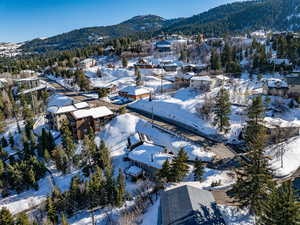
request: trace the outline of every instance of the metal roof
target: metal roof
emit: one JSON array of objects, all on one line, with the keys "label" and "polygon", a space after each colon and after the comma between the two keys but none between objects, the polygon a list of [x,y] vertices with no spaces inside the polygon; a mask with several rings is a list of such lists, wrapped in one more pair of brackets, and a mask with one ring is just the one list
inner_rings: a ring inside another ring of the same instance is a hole
[{"label": "metal roof", "polygon": [[215,202],[215,200],[211,192],[187,185],[185,185],[164,192],[161,197],[161,221],[162,225],[226,225],[226,224]]}]

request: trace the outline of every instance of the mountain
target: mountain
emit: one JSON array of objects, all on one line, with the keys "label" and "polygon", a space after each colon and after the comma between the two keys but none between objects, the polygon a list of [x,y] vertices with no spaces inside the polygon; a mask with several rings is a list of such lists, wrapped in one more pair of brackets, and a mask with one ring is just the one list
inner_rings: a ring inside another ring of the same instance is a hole
[{"label": "mountain", "polygon": [[24,44],[21,48],[28,52],[45,52],[49,50],[62,50],[86,46],[90,44],[97,43],[109,39],[135,35],[157,35],[163,32],[168,33],[181,32],[187,34],[192,34],[203,33],[207,36],[219,36],[228,33],[237,33],[257,30],[258,29],[270,29],[278,31],[282,31],[291,30],[296,31],[300,29],[300,0],[258,0],[254,1],[246,1],[233,3],[220,6],[194,16],[187,18],[182,18],[167,20],[161,17],[153,15],[137,16],[133,18],[116,25],[85,28],[80,29],[45,39],[35,39]]},{"label": "mountain", "polygon": [[172,20],[167,20],[161,17],[153,15],[148,15],[144,16],[137,16],[133,18],[116,25],[84,28],[75,30],[52,37],[44,39],[35,39],[26,43],[22,46],[22,50],[30,52],[44,52],[50,50],[62,50],[74,48],[79,47],[83,47],[93,43],[101,42],[102,40],[122,37],[136,34],[138,33],[153,32],[158,30],[165,26],[171,25],[173,23],[178,21],[178,19]]},{"label": "mountain", "polygon": [[187,18],[176,23],[163,28],[162,31],[169,33],[180,31],[187,34],[202,33],[206,34],[206,36],[218,35],[222,35],[229,32],[240,32],[251,31],[259,29],[269,29],[281,31],[282,30],[298,30],[300,27],[300,0],[257,0],[257,1],[235,2],[237,3],[228,4],[220,6],[203,13]]}]

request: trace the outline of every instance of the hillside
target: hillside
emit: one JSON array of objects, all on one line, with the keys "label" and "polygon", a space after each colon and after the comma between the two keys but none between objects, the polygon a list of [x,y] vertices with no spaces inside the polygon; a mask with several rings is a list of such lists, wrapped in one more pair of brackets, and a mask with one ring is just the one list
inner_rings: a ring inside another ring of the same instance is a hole
[{"label": "hillside", "polygon": [[150,33],[158,30],[165,26],[169,25],[178,20],[166,20],[161,17],[153,15],[148,15],[144,16],[137,16],[133,18],[116,25],[108,26],[92,27],[79,29],[66,33],[45,39],[35,39],[26,43],[26,44],[22,46],[22,50],[29,51],[44,52],[48,50],[62,50],[74,48],[79,47],[83,47],[90,44],[101,42],[102,40],[122,37],[145,32]]},{"label": "hillside", "polygon": [[207,36],[219,36],[228,33],[236,33],[261,29],[270,29],[279,31],[284,30],[290,30],[297,31],[300,27],[300,0],[259,0],[255,1],[249,1],[233,3],[220,6],[203,13],[187,18],[174,19],[168,20],[154,15],[138,16],[116,25],[84,28],[80,29],[45,39],[36,39],[29,42],[22,46],[22,50],[29,51],[44,52],[50,50],[60,50],[69,49],[77,47],[82,47],[91,44],[98,43],[104,40],[132,35],[144,35],[148,36],[151,34],[157,35],[163,32],[167,33],[182,32],[186,34],[190,34],[203,33]]},{"label": "hillside", "polygon": [[175,24],[166,27],[162,29],[165,32],[171,32],[169,33],[180,31],[188,34],[192,34],[200,32],[206,34],[206,36],[219,35],[230,32],[252,31],[258,29],[287,30],[299,30],[300,18],[299,14],[300,10],[300,0],[260,0],[258,1],[252,1],[240,2],[224,5],[221,6],[200,14],[185,19]]}]

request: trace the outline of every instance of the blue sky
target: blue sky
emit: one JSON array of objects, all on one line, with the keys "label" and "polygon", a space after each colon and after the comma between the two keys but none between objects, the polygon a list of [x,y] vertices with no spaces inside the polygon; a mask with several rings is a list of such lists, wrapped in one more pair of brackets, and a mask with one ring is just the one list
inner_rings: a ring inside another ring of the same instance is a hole
[{"label": "blue sky", "polygon": [[0,0],[0,42],[18,42],[32,39],[38,37],[48,37],[82,27],[108,25],[116,24],[137,15],[153,14],[161,16],[167,19],[179,17],[187,17],[202,12],[219,5],[236,1],[237,0]]}]

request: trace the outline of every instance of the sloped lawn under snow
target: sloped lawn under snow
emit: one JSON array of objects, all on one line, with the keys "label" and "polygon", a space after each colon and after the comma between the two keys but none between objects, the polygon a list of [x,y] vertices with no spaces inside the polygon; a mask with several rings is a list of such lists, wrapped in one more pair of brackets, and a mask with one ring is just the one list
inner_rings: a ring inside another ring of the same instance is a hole
[{"label": "sloped lawn under snow", "polygon": [[115,152],[126,149],[127,139],[128,137],[137,133],[138,132],[145,134],[156,144],[164,146],[175,153],[177,153],[181,147],[188,153],[190,159],[194,159],[197,158],[203,161],[211,161],[215,155],[213,153],[205,151],[203,148],[193,145],[178,138],[162,131],[154,127],[149,123],[133,115],[129,114],[125,114],[117,117],[108,124],[104,128],[96,139],[96,143],[99,144],[102,139],[110,148],[113,156]]},{"label": "sloped lawn under snow", "polygon": [[[300,137],[295,137],[282,144],[276,145],[271,147],[266,150],[266,154],[271,158],[270,164],[271,164],[272,169],[274,169],[276,177],[277,176],[282,177],[290,175],[296,171],[300,166]],[[283,167],[281,167],[281,147],[283,147],[282,153],[283,152],[282,158],[283,160]]]}]

